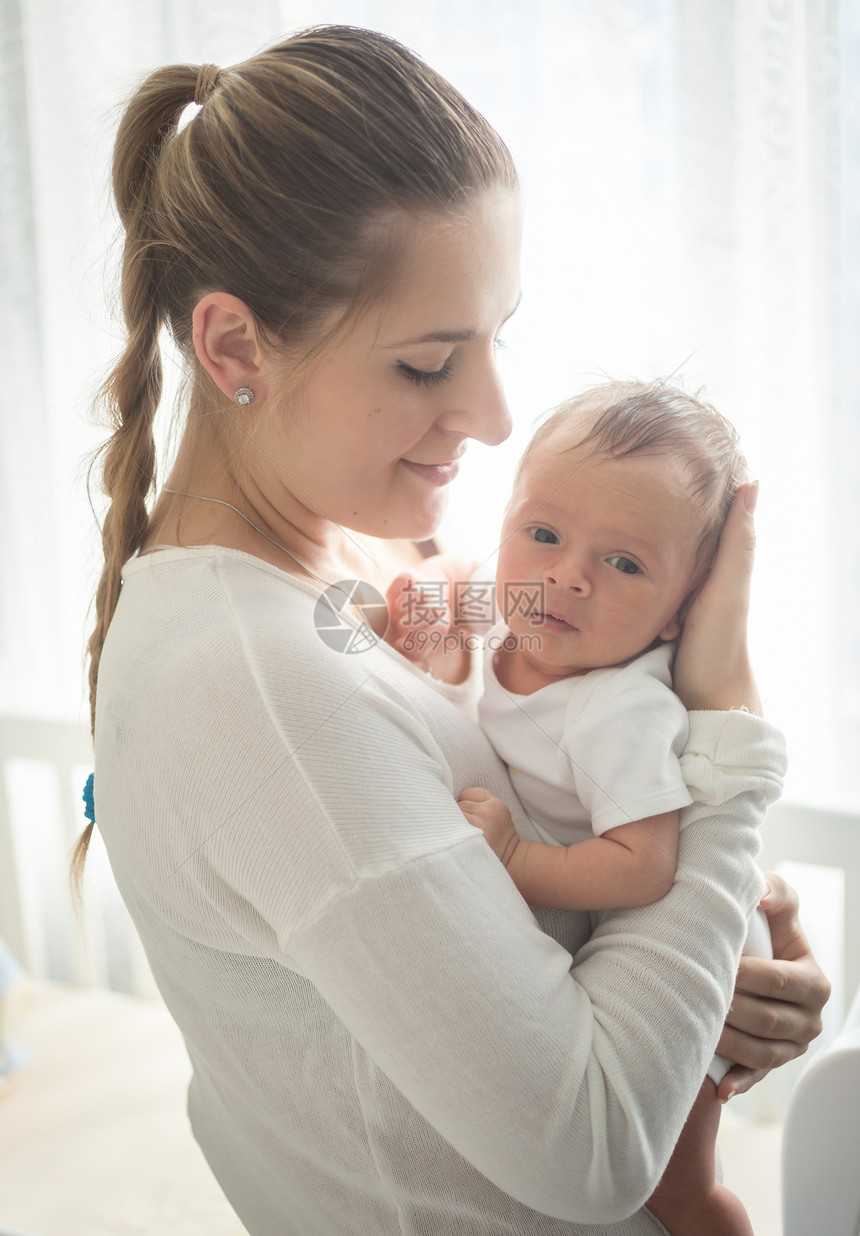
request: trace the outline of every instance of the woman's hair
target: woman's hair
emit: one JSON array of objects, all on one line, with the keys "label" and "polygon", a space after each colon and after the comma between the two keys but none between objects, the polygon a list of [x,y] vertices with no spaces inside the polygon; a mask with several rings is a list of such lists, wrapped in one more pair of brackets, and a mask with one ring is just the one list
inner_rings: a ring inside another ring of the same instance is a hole
[{"label": "woman's hair", "polygon": [[[127,345],[101,391],[114,429],[101,454],[103,490],[111,501],[101,529],[105,562],[96,597],[96,622],[89,644],[92,717],[101,649],[119,597],[121,565],[142,546],[148,527],[148,501],[154,489],[156,457],[153,423],[163,388],[159,335],[165,327],[192,366],[191,312],[207,291],[228,291],[249,305],[264,345],[307,351],[340,312],[340,323],[384,293],[398,267],[396,213],[438,212],[463,207],[479,190],[516,186],[516,174],[510,154],[494,130],[447,81],[400,44],[377,32],[339,26],[309,29],[227,70],[211,65],[172,65],[150,73],[131,98],[120,123],[113,160],[112,185],[125,235],[120,295],[127,331]],[[180,118],[192,100],[202,106],[192,119]],[[81,862],[91,828],[77,846]]]},{"label": "woman's hair", "polygon": [[690,496],[697,508],[701,519],[697,563],[702,571],[710,566],[725,518],[739,486],[747,479],[747,467],[734,426],[711,405],[662,379],[648,383],[641,381],[613,381],[593,387],[558,406],[538,428],[519,463],[518,476],[534,448],[549,435],[570,429],[574,439],[558,449],[589,446],[594,456],[607,455],[616,458],[641,454],[672,457],[680,462],[687,477]]}]

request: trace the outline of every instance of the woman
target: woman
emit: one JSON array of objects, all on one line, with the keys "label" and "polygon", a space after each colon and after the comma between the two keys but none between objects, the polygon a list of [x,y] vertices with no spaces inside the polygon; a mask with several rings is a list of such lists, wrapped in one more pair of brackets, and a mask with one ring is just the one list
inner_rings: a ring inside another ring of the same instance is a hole
[{"label": "woman", "polygon": [[[338,1233],[562,1233],[593,1223],[626,1234],[660,1230],[642,1205],[660,1176],[720,1032],[748,914],[760,894],[755,827],[781,768],[780,742],[758,717],[736,713],[698,718],[702,777],[722,777],[732,809],[690,808],[676,886],[658,906],[606,916],[591,936],[586,916],[541,910],[540,927],[455,801],[462,787],[482,784],[509,803],[519,829],[529,828],[503,768],[478,731],[413,667],[382,643],[348,656],[317,634],[320,592],[346,603],[355,578],[382,588],[435,530],[467,439],[500,443],[511,425],[494,366],[494,341],[519,299],[516,177],[506,148],[454,89],[402,47],[373,32],[322,27],[226,71],[177,65],[152,74],[133,97],[118,132],[113,185],[126,234],[122,291],[129,341],[106,389],[118,426],[105,451],[105,561],[90,652],[95,713],[97,820],[162,993],[183,1032],[194,1069],[188,1104],[196,1138],[251,1236]],[[718,567],[689,622],[677,669],[684,702],[701,708],[756,707],[735,598],[750,516],[738,505]],[[720,1048],[753,1071],[798,1053],[814,1034],[824,986],[804,947],[743,985],[781,1000],[752,999]],[[175,466],[149,517],[145,502],[154,482],[153,419],[161,390],[158,334],[167,325],[190,366],[189,416]],[[778,887],[774,919],[792,937],[797,915]],[[715,742],[733,767],[714,763]],[[681,1040],[687,1059],[668,1059]]]}]

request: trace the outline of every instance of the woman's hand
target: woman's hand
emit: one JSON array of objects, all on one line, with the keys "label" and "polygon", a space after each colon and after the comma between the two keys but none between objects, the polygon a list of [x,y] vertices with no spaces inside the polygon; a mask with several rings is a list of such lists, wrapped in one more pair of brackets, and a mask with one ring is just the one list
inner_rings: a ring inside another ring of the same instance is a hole
[{"label": "woman's hand", "polygon": [[740,486],[723,528],[716,557],[707,578],[692,600],[686,615],[673,672],[673,688],[688,709],[725,710],[744,708],[760,715],[761,705],[750,663],[747,645],[747,618],[755,542],[753,516],[758,490],[758,482]]},{"label": "woman's hand", "polygon": [[779,875],[767,873],[768,891],[760,904],[770,927],[774,957],[772,961],[745,955],[741,958],[733,1001],[717,1049],[719,1053],[736,1062],[719,1084],[717,1094],[722,1101],[747,1090],[771,1070],[804,1053],[810,1042],[822,1031],[821,1011],[830,994],[830,984],[813,957],[799,922],[797,894]]}]

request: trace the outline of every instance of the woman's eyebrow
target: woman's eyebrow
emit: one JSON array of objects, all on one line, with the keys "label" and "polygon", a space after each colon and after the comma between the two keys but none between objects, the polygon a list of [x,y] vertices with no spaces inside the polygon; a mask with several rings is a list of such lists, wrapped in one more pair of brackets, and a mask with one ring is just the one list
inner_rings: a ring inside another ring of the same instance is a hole
[{"label": "woman's eyebrow", "polygon": [[470,341],[476,338],[478,333],[475,329],[457,331],[442,331],[432,332],[417,338],[400,341],[387,346],[387,348],[397,348],[427,343],[456,343]]},{"label": "woman's eyebrow", "polygon": [[[386,346],[387,349],[404,347],[427,343],[455,343],[471,341],[478,337],[478,332],[474,329],[468,329],[457,331],[443,331],[431,332],[420,337],[401,341]],[[515,304],[502,323],[503,326],[516,311],[524,297],[521,291]]]}]

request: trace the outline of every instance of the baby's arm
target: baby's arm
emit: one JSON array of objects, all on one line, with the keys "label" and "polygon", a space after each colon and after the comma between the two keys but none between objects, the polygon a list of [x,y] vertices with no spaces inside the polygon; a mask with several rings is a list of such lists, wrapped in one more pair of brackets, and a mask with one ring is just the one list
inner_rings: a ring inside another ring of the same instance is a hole
[{"label": "baby's arm", "polygon": [[674,810],[615,827],[601,835],[570,846],[553,846],[521,839],[515,832],[508,807],[481,787],[464,790],[458,804],[469,822],[481,830],[527,902],[549,908],[591,910],[635,907],[650,904],[665,896],[673,882],[677,855],[680,812]]}]

